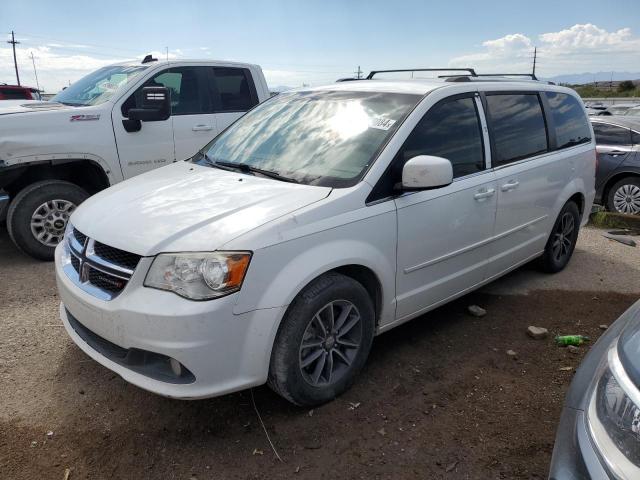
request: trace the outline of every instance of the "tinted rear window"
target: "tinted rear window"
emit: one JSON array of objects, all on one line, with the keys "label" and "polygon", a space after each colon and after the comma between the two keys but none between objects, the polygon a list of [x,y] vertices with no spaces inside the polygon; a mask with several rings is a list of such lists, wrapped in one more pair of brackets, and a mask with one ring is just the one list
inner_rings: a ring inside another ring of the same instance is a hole
[{"label": "tinted rear window", "polygon": [[544,94],[551,108],[551,112],[555,128],[557,143],[557,148],[563,148],[591,141],[591,134],[587,118],[583,111],[582,107],[576,98],[567,94],[552,92],[545,92]]},{"label": "tinted rear window", "polygon": [[613,125],[601,123],[594,123],[593,127],[596,139],[596,143],[602,145],[629,145],[632,143],[631,136],[631,131],[628,129]]},{"label": "tinted rear window", "polygon": [[489,116],[491,124],[495,149],[493,156],[493,166],[498,166],[548,151],[546,128],[542,108],[537,94],[526,94],[491,94],[486,96]]}]

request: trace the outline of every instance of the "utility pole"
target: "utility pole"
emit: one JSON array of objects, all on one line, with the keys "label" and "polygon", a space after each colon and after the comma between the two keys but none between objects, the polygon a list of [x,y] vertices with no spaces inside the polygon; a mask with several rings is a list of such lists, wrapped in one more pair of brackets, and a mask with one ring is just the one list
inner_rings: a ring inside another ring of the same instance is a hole
[{"label": "utility pole", "polygon": [[21,42],[15,41],[15,37],[14,32],[13,30],[11,33],[12,40],[11,41],[7,41],[7,43],[12,44],[13,50],[13,54],[15,70],[17,82],[18,86],[21,86],[20,81],[17,62],[16,55],[16,44],[18,44]]},{"label": "utility pole", "polygon": [[40,91],[39,83],[36,69],[34,56],[32,50],[31,53],[31,57],[33,65],[34,73],[36,81],[36,83],[38,91]]},{"label": "utility pole", "polygon": [[357,79],[361,79],[362,77],[363,72],[360,67],[359,65],[356,72],[353,72],[357,75],[356,76]]},{"label": "utility pole", "polygon": [[532,74],[534,79],[537,78],[536,75],[536,70],[537,52],[537,47],[534,47],[534,51],[533,64]]}]

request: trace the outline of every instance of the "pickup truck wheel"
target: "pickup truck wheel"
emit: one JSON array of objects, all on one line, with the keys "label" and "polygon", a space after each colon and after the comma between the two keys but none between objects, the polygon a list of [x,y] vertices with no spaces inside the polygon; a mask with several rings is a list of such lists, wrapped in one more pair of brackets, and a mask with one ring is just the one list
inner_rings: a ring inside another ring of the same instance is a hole
[{"label": "pickup truck wheel", "polygon": [[56,245],[62,240],[69,217],[76,207],[90,195],[78,186],[68,182],[56,180],[45,180],[30,185],[18,193],[11,203],[7,213],[7,226],[10,237],[17,247],[28,255],[41,260],[52,260]]},{"label": "pickup truck wheel", "polygon": [[615,183],[609,190],[607,197],[607,208],[609,211],[621,213],[640,215],[640,178],[634,177],[627,177]]},{"label": "pickup truck wheel", "polygon": [[315,280],[301,292],[290,306],[277,334],[272,353],[268,383],[271,388],[286,399],[299,406],[314,406],[330,401],[348,389],[364,365],[370,351],[375,329],[375,314],[371,299],[367,291],[359,282],[338,273],[328,273]]},{"label": "pickup truck wheel", "polygon": [[574,250],[577,241],[580,225],[580,215],[578,207],[572,200],[565,204],[557,218],[541,259],[541,266],[543,271],[550,273],[555,273],[564,269],[568,263]]}]

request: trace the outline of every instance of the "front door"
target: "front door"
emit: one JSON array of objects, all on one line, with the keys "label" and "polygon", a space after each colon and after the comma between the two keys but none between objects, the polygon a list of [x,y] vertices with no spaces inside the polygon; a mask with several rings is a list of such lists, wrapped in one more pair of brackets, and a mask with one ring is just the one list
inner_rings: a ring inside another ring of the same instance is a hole
[{"label": "front door", "polygon": [[414,316],[472,288],[484,280],[496,212],[496,183],[492,172],[485,161],[484,135],[481,126],[479,102],[473,95],[463,95],[443,100],[432,107],[418,124],[403,146],[396,159],[400,164],[417,155],[433,155],[449,159],[453,164],[454,183],[441,188],[405,194],[396,199],[398,222],[397,270],[397,304],[396,317],[398,321]]},{"label": "front door", "polygon": [[628,158],[633,153],[634,149],[632,141],[632,133],[630,129],[606,123],[597,122],[593,122],[593,127],[596,139],[596,149],[598,157],[598,169],[596,177],[596,189],[599,189],[602,184],[609,178],[610,174]]}]

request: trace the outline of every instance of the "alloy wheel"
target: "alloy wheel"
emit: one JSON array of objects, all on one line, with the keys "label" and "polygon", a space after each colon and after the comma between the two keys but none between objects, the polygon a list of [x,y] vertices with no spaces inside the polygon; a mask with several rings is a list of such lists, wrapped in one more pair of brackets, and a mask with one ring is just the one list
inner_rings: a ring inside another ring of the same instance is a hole
[{"label": "alloy wheel", "polygon": [[554,233],[554,239],[552,245],[552,251],[553,257],[556,262],[560,262],[565,257],[570,254],[575,226],[574,216],[569,212],[565,212],[558,223]]},{"label": "alloy wheel", "polygon": [[31,218],[30,225],[33,236],[42,244],[48,247],[55,247],[63,238],[69,217],[76,208],[75,204],[67,200],[56,199],[48,201],[36,208]]},{"label": "alloy wheel", "polygon": [[335,384],[348,372],[360,349],[362,338],[362,321],[359,311],[353,303],[345,300],[335,300],[322,307],[312,318],[305,329],[299,351],[299,367],[305,381],[316,387],[323,387]]}]

